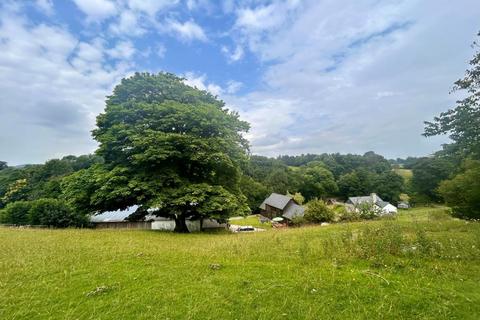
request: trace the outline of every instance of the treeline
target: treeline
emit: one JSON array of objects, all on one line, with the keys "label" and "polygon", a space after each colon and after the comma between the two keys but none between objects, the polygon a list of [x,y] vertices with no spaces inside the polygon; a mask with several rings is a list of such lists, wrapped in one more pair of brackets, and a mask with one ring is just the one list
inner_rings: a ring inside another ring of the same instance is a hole
[{"label": "treeline", "polygon": [[90,167],[95,164],[103,162],[101,157],[93,155],[83,155],[78,157],[74,156],[67,156],[60,159],[51,159],[44,164],[28,165],[17,167],[8,167],[7,163],[3,161],[0,170],[0,223],[22,225],[45,225],[58,227],[77,226],[86,226],[89,222],[88,217],[78,211],[67,203],[62,187],[63,179],[73,173]]},{"label": "treeline", "polygon": [[311,154],[295,156],[282,156],[275,158],[271,158],[260,156],[251,156],[244,169],[244,175],[241,181],[241,189],[247,197],[250,208],[255,211],[268,194],[272,192],[284,194],[288,192],[292,194],[299,192],[308,201],[314,198],[327,198],[332,197],[346,199],[351,196],[367,195],[373,192],[380,194],[384,199],[395,203],[400,200],[400,195],[406,191],[404,179],[393,171],[390,163],[384,157],[373,152],[368,152],[363,155],[320,154],[320,155]]},{"label": "treeline", "polygon": [[465,77],[455,82],[454,90],[463,90],[467,94],[454,108],[442,113],[431,122],[425,122],[425,136],[448,134],[452,142],[430,157],[389,160],[371,151],[363,155],[311,154],[273,158],[248,155],[248,143],[243,136],[249,130],[249,123],[241,120],[238,114],[226,108],[224,102],[208,93],[186,85],[183,79],[168,73],[138,73],[122,81],[107,98],[105,111],[98,115],[93,137],[99,144],[96,154],[77,157],[71,156],[48,161],[42,165],[31,165],[20,168],[10,168],[4,161],[0,162],[0,222],[16,224],[43,224],[57,226],[84,225],[90,214],[125,209],[134,205],[140,206],[135,215],[140,219],[148,213],[175,219],[177,232],[189,232],[185,220],[211,218],[224,222],[231,216],[253,212],[270,192],[289,193],[307,200],[335,197],[345,199],[350,196],[367,195],[374,192],[392,203],[410,198],[415,203],[446,203],[459,218],[480,219],[480,49],[471,61]]}]

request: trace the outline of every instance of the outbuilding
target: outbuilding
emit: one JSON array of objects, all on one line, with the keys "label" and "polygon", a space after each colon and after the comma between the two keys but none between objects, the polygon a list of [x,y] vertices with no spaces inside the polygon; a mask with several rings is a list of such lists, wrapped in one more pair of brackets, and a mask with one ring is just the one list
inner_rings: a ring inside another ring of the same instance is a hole
[{"label": "outbuilding", "polygon": [[297,203],[294,199],[288,196],[275,193],[272,193],[269,197],[264,200],[260,206],[261,211],[261,215],[262,215],[270,219],[277,217],[282,217],[289,221],[293,220],[296,217],[302,217],[304,214],[305,208]]}]

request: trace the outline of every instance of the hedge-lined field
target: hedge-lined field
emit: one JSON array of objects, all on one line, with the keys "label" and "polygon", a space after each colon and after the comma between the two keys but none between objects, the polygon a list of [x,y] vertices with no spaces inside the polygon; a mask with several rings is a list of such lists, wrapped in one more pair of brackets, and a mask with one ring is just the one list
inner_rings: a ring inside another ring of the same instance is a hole
[{"label": "hedge-lined field", "polygon": [[441,208],[424,208],[403,212],[397,219],[278,230],[247,234],[175,234],[150,231],[17,229],[0,228],[0,319],[321,319],[411,319],[415,318],[438,319],[479,319],[480,310],[480,223],[451,220]]}]

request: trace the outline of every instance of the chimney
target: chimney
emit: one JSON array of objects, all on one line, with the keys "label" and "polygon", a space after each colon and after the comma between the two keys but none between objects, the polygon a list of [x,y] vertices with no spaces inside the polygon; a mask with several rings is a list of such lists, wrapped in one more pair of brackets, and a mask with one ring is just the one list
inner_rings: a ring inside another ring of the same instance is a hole
[{"label": "chimney", "polygon": [[370,195],[374,204],[375,203],[377,202],[377,197],[376,193],[371,193]]}]

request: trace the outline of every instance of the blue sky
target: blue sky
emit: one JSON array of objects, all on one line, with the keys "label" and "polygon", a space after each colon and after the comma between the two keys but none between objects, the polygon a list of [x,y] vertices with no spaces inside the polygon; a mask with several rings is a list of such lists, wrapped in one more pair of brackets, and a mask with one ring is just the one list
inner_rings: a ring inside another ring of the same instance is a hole
[{"label": "blue sky", "polygon": [[473,51],[470,45],[480,28],[480,2],[476,0],[447,1],[443,0],[343,0],[287,1],[137,0],[48,0],[14,1],[4,0],[0,5],[0,159],[12,164],[35,163],[66,155],[92,153],[97,146],[90,136],[96,115],[104,109],[104,98],[120,80],[136,71],[169,71],[185,77],[188,84],[210,91],[226,101],[228,107],[237,111],[253,126],[248,135],[253,153],[268,155],[332,152],[361,153],[372,150],[388,157],[399,157],[425,155],[439,149],[445,137],[421,138],[423,122],[452,106],[457,97],[448,94],[453,82],[463,75]]}]

